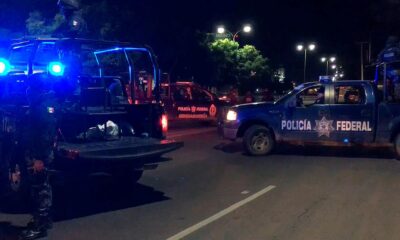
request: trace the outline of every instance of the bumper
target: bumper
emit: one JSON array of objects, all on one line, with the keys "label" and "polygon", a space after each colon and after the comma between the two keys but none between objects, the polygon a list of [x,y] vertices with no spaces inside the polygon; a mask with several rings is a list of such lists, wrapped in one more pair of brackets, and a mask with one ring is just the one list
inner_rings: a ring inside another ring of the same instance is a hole
[{"label": "bumper", "polygon": [[237,138],[237,134],[238,130],[239,129],[229,128],[224,127],[222,130],[223,137],[227,139],[234,140]]},{"label": "bumper", "polygon": [[172,140],[162,140],[147,138],[126,137],[126,138],[117,141],[105,142],[97,142],[82,144],[75,144],[61,143],[57,152],[59,156],[66,158],[71,154],[68,153],[74,152],[77,158],[84,160],[89,160],[113,162],[120,162],[136,160],[149,160],[149,158],[159,156],[177,149],[183,147],[183,143]]}]

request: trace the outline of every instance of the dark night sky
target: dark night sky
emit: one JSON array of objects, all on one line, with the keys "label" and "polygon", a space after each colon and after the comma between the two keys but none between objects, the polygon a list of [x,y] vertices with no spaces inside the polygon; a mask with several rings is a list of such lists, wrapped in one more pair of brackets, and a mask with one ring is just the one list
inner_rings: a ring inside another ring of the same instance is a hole
[{"label": "dark night sky", "polygon": [[[251,43],[261,50],[264,55],[270,59],[273,66],[283,65],[287,69],[289,80],[296,80],[302,78],[303,55],[295,50],[296,44],[300,42],[306,43],[312,41],[317,43],[317,51],[309,55],[309,76],[315,78],[324,73],[324,66],[319,60],[323,54],[335,54],[345,69],[347,78],[359,78],[360,49],[356,42],[372,40],[373,58],[383,47],[385,41],[389,35],[397,35],[400,21],[400,0],[350,0],[344,1],[322,0],[305,0],[301,1],[289,0],[274,1],[246,0],[227,0],[213,1],[209,0],[193,1],[135,0],[137,1],[110,0],[109,4],[125,9],[129,9],[130,15],[124,17],[126,33],[119,36],[119,40],[126,40],[149,44],[154,48],[160,60],[162,68],[166,71],[173,70],[174,75],[184,75],[189,72],[199,78],[204,77],[199,72],[208,70],[203,68],[202,61],[203,56],[196,46],[196,31],[213,32],[218,24],[223,24],[232,31],[239,29],[243,23],[251,22],[255,31],[249,36],[241,35],[239,40],[241,44]],[[23,27],[28,12],[36,9],[46,12],[50,16],[56,12],[55,1],[47,0],[1,0],[0,27],[17,29]],[[54,2],[54,7],[49,8],[49,2]],[[85,0],[92,3],[99,2],[95,0]],[[6,1],[10,4],[5,9]]]}]

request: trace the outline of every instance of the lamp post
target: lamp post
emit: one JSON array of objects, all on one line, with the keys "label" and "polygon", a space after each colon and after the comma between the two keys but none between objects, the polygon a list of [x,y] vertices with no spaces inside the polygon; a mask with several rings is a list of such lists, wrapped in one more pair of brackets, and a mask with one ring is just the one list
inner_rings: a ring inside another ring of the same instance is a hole
[{"label": "lamp post", "polygon": [[252,31],[252,29],[251,25],[247,24],[243,26],[243,28],[235,32],[234,34],[226,29],[224,26],[221,26],[217,27],[217,33],[222,34],[224,34],[226,32],[231,36],[233,41],[236,41],[237,36],[238,38],[239,33],[243,32],[248,33]]},{"label": "lamp post", "polygon": [[316,45],[312,43],[307,46],[307,47],[301,44],[298,44],[297,47],[297,51],[304,51],[304,73],[303,82],[307,81],[306,80],[306,74],[307,58],[307,53],[308,49],[310,51],[314,51],[316,47]]},{"label": "lamp post", "polygon": [[322,57],[321,60],[321,62],[325,63],[326,61],[326,75],[328,75],[329,69],[329,63],[333,63],[337,60],[336,59],[335,57],[330,57],[329,59],[325,57]]}]

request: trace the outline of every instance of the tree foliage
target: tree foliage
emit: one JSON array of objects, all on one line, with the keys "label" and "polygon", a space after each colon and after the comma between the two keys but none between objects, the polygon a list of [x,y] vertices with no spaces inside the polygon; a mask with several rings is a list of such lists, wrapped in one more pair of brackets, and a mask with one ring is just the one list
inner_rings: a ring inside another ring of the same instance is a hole
[{"label": "tree foliage", "polygon": [[219,39],[209,44],[209,49],[213,60],[216,66],[216,86],[233,85],[239,86],[243,91],[247,90],[251,90],[257,87],[264,87],[269,84],[270,78],[270,69],[267,58],[263,57],[259,50],[257,50],[253,45],[246,45],[242,47],[236,42],[229,39]]},{"label": "tree foliage", "polygon": [[49,20],[42,16],[44,15],[38,11],[34,11],[29,14],[29,18],[26,21],[26,28],[29,35],[50,35],[64,23],[64,17],[60,14],[56,14],[53,19]]}]

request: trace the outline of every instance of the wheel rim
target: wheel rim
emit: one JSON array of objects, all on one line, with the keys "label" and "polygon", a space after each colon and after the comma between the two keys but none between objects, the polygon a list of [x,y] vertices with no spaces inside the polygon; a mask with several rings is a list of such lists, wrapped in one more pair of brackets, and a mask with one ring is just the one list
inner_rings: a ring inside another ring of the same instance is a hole
[{"label": "wheel rim", "polygon": [[265,152],[267,149],[269,145],[269,140],[268,136],[266,132],[257,132],[252,138],[251,142],[251,146],[255,151],[260,152]]}]

